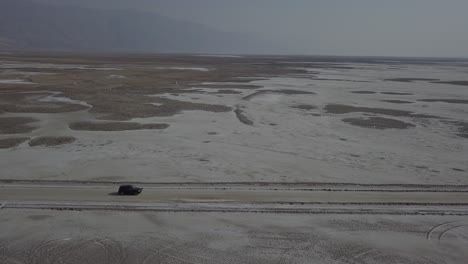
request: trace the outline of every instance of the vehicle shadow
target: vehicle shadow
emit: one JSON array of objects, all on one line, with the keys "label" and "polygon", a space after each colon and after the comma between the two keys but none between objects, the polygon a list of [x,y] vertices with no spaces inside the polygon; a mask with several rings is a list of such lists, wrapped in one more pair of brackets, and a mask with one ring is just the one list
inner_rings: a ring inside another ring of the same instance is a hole
[{"label": "vehicle shadow", "polygon": [[112,193],[108,193],[108,195],[113,196],[121,196],[117,193],[119,192],[110,192]]}]

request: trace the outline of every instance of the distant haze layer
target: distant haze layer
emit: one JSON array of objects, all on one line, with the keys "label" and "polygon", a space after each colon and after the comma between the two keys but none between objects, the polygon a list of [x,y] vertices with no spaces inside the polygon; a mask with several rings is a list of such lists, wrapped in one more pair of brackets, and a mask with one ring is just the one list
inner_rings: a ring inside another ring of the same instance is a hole
[{"label": "distant haze layer", "polygon": [[[157,47],[151,46],[152,51],[195,51],[217,53],[267,53],[290,54],[341,55],[359,55],[372,56],[376,55],[438,57],[468,57],[468,17],[465,12],[468,8],[468,0],[395,0],[391,1],[375,0],[294,0],[290,1],[276,0],[139,0],[30,0],[50,6],[71,5],[108,10],[118,9],[144,11],[169,20],[182,22],[193,26],[182,26],[186,32],[171,26],[169,31],[180,31],[179,36],[184,35],[183,46],[173,45],[174,41],[169,44],[163,44],[169,36],[157,29],[159,21],[153,21],[150,25],[156,27],[153,34],[157,35],[158,43],[163,42]],[[148,40],[136,34],[133,40],[138,49],[148,50]],[[123,11],[128,13],[128,23],[135,19],[137,12]],[[194,25],[205,28],[202,34]],[[0,43],[6,38],[0,34]],[[204,43],[200,44],[202,38]]]}]

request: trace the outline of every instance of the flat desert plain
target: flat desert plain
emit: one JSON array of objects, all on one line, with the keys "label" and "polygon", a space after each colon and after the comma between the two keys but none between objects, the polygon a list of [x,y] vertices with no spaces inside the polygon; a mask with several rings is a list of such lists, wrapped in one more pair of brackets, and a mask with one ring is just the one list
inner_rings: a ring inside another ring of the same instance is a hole
[{"label": "flat desert plain", "polygon": [[[468,61],[449,59],[317,57],[295,56],[232,56],[111,54],[61,54],[13,53],[0,55],[0,263],[467,263],[468,237]],[[117,187],[125,182],[143,187],[141,196],[125,197],[116,195]]]}]

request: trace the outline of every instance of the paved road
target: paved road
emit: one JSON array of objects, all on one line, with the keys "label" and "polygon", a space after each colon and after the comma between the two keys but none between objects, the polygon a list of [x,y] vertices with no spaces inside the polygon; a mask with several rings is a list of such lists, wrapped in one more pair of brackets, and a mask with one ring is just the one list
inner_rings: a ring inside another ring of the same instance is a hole
[{"label": "paved road", "polygon": [[468,192],[436,191],[437,192],[427,191],[378,191],[366,190],[344,191],[302,190],[282,188],[277,190],[273,189],[251,188],[223,188],[219,186],[215,188],[193,188],[189,186],[179,187],[151,187],[145,188],[140,196],[121,196],[115,195],[116,188],[112,186],[74,186],[14,185],[1,185],[0,190],[0,203],[7,204],[11,203],[38,202],[60,202],[87,203],[91,202],[104,203],[191,203],[209,202],[217,203],[257,204],[268,203],[283,203],[364,204],[408,204],[435,205],[439,204],[468,205]]}]

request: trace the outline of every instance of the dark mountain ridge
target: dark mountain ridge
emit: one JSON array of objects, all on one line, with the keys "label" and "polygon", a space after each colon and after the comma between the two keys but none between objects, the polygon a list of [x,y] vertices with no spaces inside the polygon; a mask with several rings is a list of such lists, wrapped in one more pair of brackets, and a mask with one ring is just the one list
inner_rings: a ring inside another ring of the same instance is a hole
[{"label": "dark mountain ridge", "polygon": [[125,10],[105,10],[66,6],[48,5],[20,0],[0,0],[0,49],[52,50],[103,51],[154,52],[221,53],[239,53],[246,50],[253,53],[263,50],[261,41],[252,36],[223,32],[195,23],[172,19],[154,13]]}]

